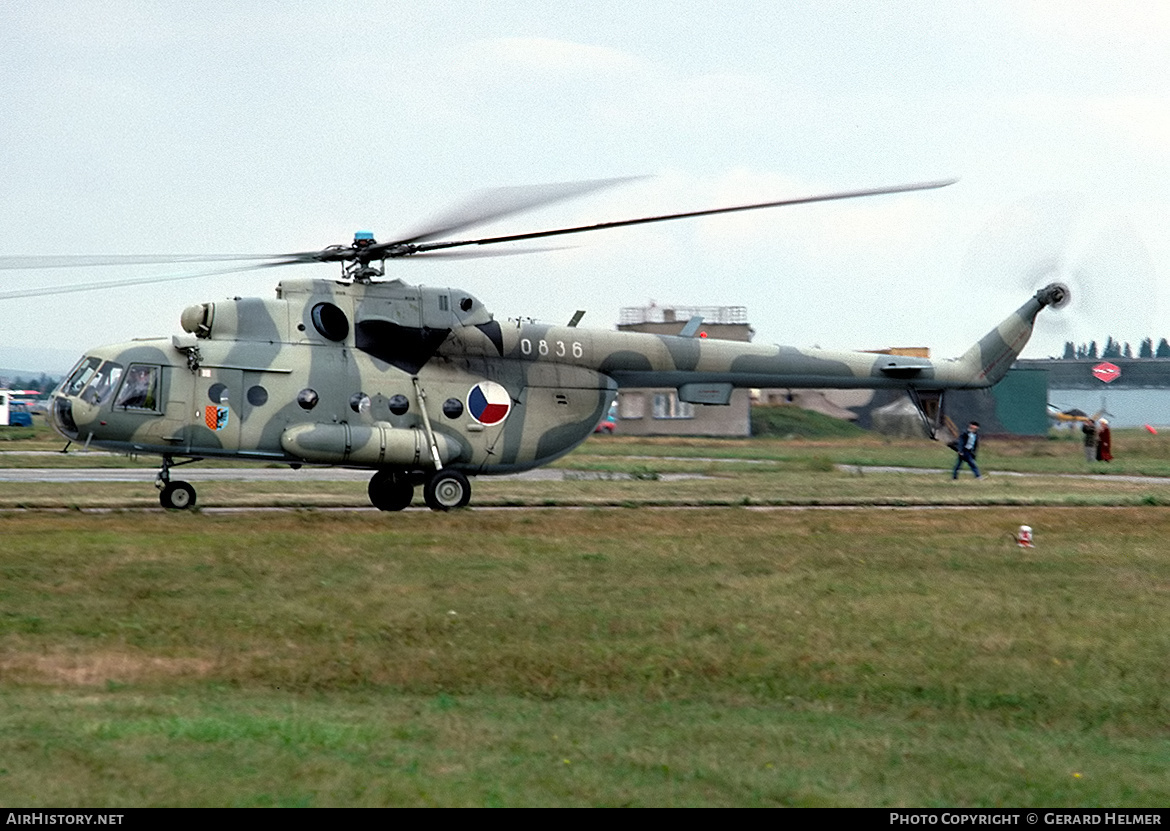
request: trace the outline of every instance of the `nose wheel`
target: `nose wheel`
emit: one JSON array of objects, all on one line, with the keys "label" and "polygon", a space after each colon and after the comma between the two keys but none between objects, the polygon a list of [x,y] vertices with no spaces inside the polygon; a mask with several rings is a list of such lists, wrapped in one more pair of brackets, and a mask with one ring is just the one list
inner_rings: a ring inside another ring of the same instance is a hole
[{"label": "nose wheel", "polygon": [[178,465],[192,463],[201,459],[195,458],[181,462],[175,462],[171,456],[164,456],[162,466],[155,482],[160,491],[160,503],[163,508],[168,509],[181,510],[194,508],[196,501],[196,493],[194,488],[188,483],[184,481],[170,481],[170,468]]},{"label": "nose wheel", "polygon": [[182,481],[174,481],[165,484],[160,493],[160,503],[163,508],[180,510],[193,508],[196,503],[196,491],[189,483]]}]

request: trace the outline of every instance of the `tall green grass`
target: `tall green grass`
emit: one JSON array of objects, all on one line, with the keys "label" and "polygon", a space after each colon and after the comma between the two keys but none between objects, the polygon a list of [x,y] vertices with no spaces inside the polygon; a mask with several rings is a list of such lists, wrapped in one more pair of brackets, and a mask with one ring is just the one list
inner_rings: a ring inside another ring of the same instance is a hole
[{"label": "tall green grass", "polygon": [[[1170,565],[1164,553],[1170,510],[1152,508],[798,511],[605,509],[397,514],[18,514],[0,518],[0,803],[4,805],[599,805],[1164,806],[1170,797],[1165,771],[1170,760]],[[1024,522],[1035,528],[1037,548],[1018,549],[1011,535]]]}]

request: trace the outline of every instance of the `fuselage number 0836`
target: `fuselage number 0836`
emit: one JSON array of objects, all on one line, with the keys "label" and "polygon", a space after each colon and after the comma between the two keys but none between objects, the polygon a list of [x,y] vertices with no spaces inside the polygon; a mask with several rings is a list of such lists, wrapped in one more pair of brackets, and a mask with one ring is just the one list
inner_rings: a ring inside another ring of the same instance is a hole
[{"label": "fuselage number 0836", "polygon": [[[536,353],[542,357],[552,355],[561,359],[571,354],[574,359],[582,359],[584,351],[582,344],[576,341],[570,343],[561,340],[551,341],[541,339],[536,342]],[[528,338],[521,338],[520,343],[521,353],[526,356],[532,355],[534,349],[532,340]]]}]

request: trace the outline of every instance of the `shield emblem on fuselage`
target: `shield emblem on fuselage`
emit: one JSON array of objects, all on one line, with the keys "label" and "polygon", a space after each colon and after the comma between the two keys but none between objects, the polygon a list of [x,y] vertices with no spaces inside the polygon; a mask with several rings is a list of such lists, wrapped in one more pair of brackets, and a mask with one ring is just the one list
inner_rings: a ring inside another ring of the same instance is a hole
[{"label": "shield emblem on fuselage", "polygon": [[208,405],[205,408],[205,423],[209,430],[218,432],[227,426],[229,418],[229,408],[224,406]]}]

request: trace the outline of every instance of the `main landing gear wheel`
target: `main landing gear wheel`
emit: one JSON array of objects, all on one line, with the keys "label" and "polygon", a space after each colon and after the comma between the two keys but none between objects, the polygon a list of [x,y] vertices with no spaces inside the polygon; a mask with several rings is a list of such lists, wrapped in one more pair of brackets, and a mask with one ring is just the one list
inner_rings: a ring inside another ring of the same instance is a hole
[{"label": "main landing gear wheel", "polygon": [[466,476],[456,470],[441,470],[430,477],[424,488],[424,498],[426,503],[432,510],[443,511],[464,507],[469,503],[471,494],[471,486]]},{"label": "main landing gear wheel", "polygon": [[378,471],[372,478],[368,486],[368,495],[373,506],[383,511],[402,511],[411,504],[414,494],[414,487],[410,480],[403,474],[396,474],[390,471]]},{"label": "main landing gear wheel", "polygon": [[163,508],[180,510],[193,508],[196,503],[196,493],[194,488],[185,481],[173,481],[166,484],[160,492],[160,503]]}]

